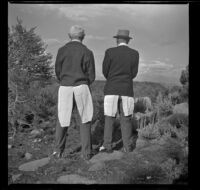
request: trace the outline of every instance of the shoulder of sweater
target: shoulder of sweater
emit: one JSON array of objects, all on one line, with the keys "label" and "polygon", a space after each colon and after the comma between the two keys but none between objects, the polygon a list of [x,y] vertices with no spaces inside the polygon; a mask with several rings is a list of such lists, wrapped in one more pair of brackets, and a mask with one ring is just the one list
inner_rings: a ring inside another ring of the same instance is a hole
[{"label": "shoulder of sweater", "polygon": [[130,50],[136,54],[140,55],[139,54],[139,52],[135,49],[129,47]]},{"label": "shoulder of sweater", "polygon": [[87,46],[81,43],[75,43],[69,42],[67,43],[58,49],[58,51],[62,51],[66,49],[67,48],[74,47],[72,46],[77,46],[77,45],[82,49],[86,50],[88,52],[93,52],[88,48],[87,47]]},{"label": "shoulder of sweater", "polygon": [[87,53],[90,53],[88,54],[93,55],[93,51],[89,49],[86,45],[82,44],[84,47]]},{"label": "shoulder of sweater", "polygon": [[113,47],[106,49],[105,53],[106,52],[110,52],[116,49],[118,47]]},{"label": "shoulder of sweater", "polygon": [[[118,47],[112,47],[107,49],[105,52],[109,53],[110,52],[114,52],[119,50],[120,49],[118,48],[122,46],[116,46]],[[134,49],[129,47],[130,46],[126,46],[124,47],[128,47],[129,50],[135,54],[138,54],[139,56],[139,52],[138,51]]]}]

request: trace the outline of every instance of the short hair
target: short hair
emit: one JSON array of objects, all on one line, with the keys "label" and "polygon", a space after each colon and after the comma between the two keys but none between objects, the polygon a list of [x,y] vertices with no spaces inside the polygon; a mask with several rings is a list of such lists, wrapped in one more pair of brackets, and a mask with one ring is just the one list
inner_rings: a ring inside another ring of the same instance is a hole
[{"label": "short hair", "polygon": [[69,33],[69,37],[73,39],[74,38],[76,38],[83,39],[85,35],[85,31],[84,30],[81,26],[75,25],[71,27]]}]

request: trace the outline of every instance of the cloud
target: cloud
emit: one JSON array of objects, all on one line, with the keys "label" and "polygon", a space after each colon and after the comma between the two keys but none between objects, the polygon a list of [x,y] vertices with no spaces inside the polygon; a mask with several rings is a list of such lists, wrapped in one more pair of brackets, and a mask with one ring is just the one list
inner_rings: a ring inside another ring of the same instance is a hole
[{"label": "cloud", "polygon": [[102,16],[112,15],[113,13],[116,15],[120,15],[121,13],[126,14],[133,17],[131,19],[137,20],[139,16],[140,17],[140,21],[144,22],[147,18],[149,20],[156,17],[156,15],[165,14],[169,13],[172,6],[168,5],[163,6],[159,5],[155,5],[127,4],[39,4],[37,5],[33,5],[37,8],[41,9],[48,11],[56,11],[58,15],[66,17],[72,20],[79,21],[87,21],[92,18]]},{"label": "cloud", "polygon": [[149,63],[149,67],[156,68],[163,68],[168,69],[169,68],[173,68],[173,65],[172,64],[168,64],[164,62],[157,60],[153,60],[152,62],[154,63],[150,64]]},{"label": "cloud", "polygon": [[51,4],[39,4],[41,5],[37,5],[34,7],[41,9],[41,8],[45,11],[55,11],[58,15],[62,17],[62,16],[66,17],[71,20],[76,21],[88,21],[88,20],[98,16],[107,15],[109,12],[103,8],[105,7],[105,6],[94,4],[73,4],[63,5],[59,4],[55,5]]},{"label": "cloud", "polygon": [[155,60],[147,61],[145,59],[141,58],[140,60],[139,67],[139,74],[142,75],[149,73],[154,73],[159,72],[159,73],[163,72],[167,72],[171,70],[174,66],[172,64],[168,64],[164,62],[159,60]]},{"label": "cloud", "polygon": [[107,38],[102,36],[86,35],[85,38],[87,39],[91,39],[94,40],[92,39],[99,40],[103,40]]}]

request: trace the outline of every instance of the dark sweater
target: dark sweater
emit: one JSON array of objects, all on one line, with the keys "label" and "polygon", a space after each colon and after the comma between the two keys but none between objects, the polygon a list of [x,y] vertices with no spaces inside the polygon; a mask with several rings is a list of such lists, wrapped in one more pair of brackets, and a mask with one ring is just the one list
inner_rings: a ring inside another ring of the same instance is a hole
[{"label": "dark sweater", "polygon": [[116,95],[133,97],[134,96],[133,87],[133,80],[136,76],[138,72],[139,57],[139,53],[135,50],[128,47],[129,46],[122,45],[124,46],[113,47],[115,48],[110,48],[106,50],[104,59],[103,64],[103,73],[107,81],[104,88],[104,95]]},{"label": "dark sweater", "polygon": [[90,85],[95,79],[95,64],[94,59],[93,52],[86,47],[86,46],[79,42],[75,41],[71,41],[64,45],[63,47],[59,48],[55,64],[55,71],[57,78],[62,86],[77,86],[83,84],[85,84]]}]

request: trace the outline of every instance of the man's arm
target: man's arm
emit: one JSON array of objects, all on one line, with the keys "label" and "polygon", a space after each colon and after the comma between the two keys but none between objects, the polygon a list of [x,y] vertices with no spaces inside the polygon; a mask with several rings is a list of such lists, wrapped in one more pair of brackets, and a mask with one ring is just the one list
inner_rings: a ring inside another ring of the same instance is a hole
[{"label": "man's arm", "polygon": [[137,52],[136,56],[136,60],[133,66],[132,73],[132,79],[134,79],[137,75],[138,71],[139,59],[139,53]]},{"label": "man's arm", "polygon": [[56,78],[57,76],[58,81],[60,81],[60,75],[62,67],[62,62],[61,58],[60,49],[59,49],[56,57],[55,68]]},{"label": "man's arm", "polygon": [[110,59],[108,54],[108,50],[106,50],[103,62],[102,69],[104,77],[107,79],[109,71],[110,65]]},{"label": "man's arm", "polygon": [[88,69],[89,84],[89,85],[94,82],[96,76],[95,71],[95,63],[94,56],[92,51],[90,51],[90,55]]}]

